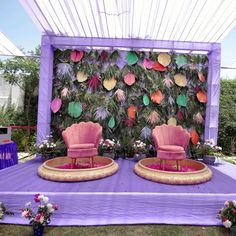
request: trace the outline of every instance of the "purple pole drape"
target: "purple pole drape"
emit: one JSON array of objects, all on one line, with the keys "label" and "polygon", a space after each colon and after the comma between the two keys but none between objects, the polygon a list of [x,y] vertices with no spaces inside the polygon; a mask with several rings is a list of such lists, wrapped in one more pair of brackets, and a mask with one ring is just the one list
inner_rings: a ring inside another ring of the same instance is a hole
[{"label": "purple pole drape", "polygon": [[220,85],[220,77],[221,55],[221,49],[220,44],[214,46],[216,47],[210,52],[208,57],[209,61],[208,73],[207,86],[207,104],[206,111],[205,126],[205,130],[204,139],[213,139],[215,143],[217,143],[218,131],[218,127],[219,107]]},{"label": "purple pole drape", "polygon": [[220,64],[221,48],[220,44],[216,43],[185,42],[171,41],[146,40],[136,39],[124,39],[90,38],[69,37],[51,36],[42,36],[41,55],[39,94],[38,120],[37,143],[39,143],[50,134],[50,128],[51,114],[50,105],[52,94],[53,64],[53,47],[58,48],[82,48],[86,46],[109,47],[146,48],[154,49],[157,48],[163,48],[173,50],[181,49],[186,50],[201,50],[209,52],[209,70],[207,84],[208,89],[207,94],[208,98],[206,111],[204,139],[213,139],[217,143],[218,131],[219,101],[220,89]]},{"label": "purple pole drape", "polygon": [[52,95],[52,91],[53,69],[53,65],[54,51],[52,46],[50,43],[50,39],[46,36],[42,36],[41,45],[40,67],[40,71],[39,92],[38,106],[37,131],[37,144],[41,143],[42,140],[47,138],[45,137],[50,134],[50,129],[51,115],[50,104]]}]

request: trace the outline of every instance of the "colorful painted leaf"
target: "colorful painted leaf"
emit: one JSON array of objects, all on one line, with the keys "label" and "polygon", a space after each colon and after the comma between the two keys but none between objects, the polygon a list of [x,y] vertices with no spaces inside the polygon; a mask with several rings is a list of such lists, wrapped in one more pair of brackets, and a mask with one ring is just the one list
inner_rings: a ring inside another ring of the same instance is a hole
[{"label": "colorful painted leaf", "polygon": [[197,94],[197,98],[199,102],[204,103],[208,102],[207,101],[207,96],[205,92],[203,91],[199,91]]},{"label": "colorful painted leaf", "polygon": [[187,64],[187,60],[185,56],[181,55],[178,55],[175,60],[178,67],[179,68]]},{"label": "colorful painted leaf", "polygon": [[154,92],[150,94],[150,95],[152,102],[159,104],[163,101],[164,97],[164,96],[161,91],[162,90],[158,90]]},{"label": "colorful painted leaf", "polygon": [[114,117],[112,117],[109,119],[108,126],[109,128],[113,129],[115,126],[115,121]]},{"label": "colorful painted leaf", "polygon": [[174,80],[177,85],[181,87],[185,87],[187,83],[187,80],[185,75],[180,74],[176,74],[175,76],[174,74]]},{"label": "colorful painted leaf", "polygon": [[201,82],[205,82],[206,80],[205,81],[205,76],[200,72],[198,72],[198,77]]},{"label": "colorful painted leaf", "polygon": [[184,120],[184,116],[182,111],[178,111],[177,116],[177,117],[179,121],[183,121]]},{"label": "colorful painted leaf", "polygon": [[153,61],[149,60],[151,59],[145,58],[144,57],[143,66],[148,69],[152,69],[153,63]]},{"label": "colorful painted leaf", "polygon": [[158,56],[158,61],[161,65],[165,67],[169,65],[171,61],[171,58],[169,54],[165,53],[160,53]]},{"label": "colorful painted leaf", "polygon": [[88,77],[83,71],[79,71],[77,74],[77,81],[79,82],[83,82],[87,80],[88,78]]},{"label": "colorful painted leaf", "polygon": [[199,124],[201,124],[205,121],[204,120],[200,112],[199,112],[194,116],[194,120]]},{"label": "colorful painted leaf", "polygon": [[126,58],[128,65],[133,65],[137,63],[139,58],[138,57],[136,53],[137,52],[131,51],[127,53]]},{"label": "colorful painted leaf", "polygon": [[153,69],[157,71],[165,71],[168,69],[162,65],[157,61],[153,63],[152,69]]},{"label": "colorful painted leaf", "polygon": [[56,99],[55,97],[51,103],[51,109],[53,113],[56,113],[61,108],[62,102],[60,98],[58,97],[56,97]]},{"label": "colorful painted leaf", "polygon": [[172,117],[167,121],[168,126],[169,125],[176,125],[177,123],[177,122],[176,118]]},{"label": "colorful painted leaf", "polygon": [[183,94],[179,94],[181,95],[178,95],[176,103],[180,106],[186,107],[187,103],[186,96]]},{"label": "colorful painted leaf", "polygon": [[68,113],[71,117],[76,118],[77,118],[81,115],[82,111],[82,106],[80,102],[70,102],[68,108]]},{"label": "colorful painted leaf", "polygon": [[146,106],[148,106],[150,102],[150,100],[148,96],[149,95],[144,94],[143,97],[143,104]]},{"label": "colorful painted leaf", "polygon": [[100,84],[100,80],[98,76],[97,75],[93,75],[95,76],[92,76],[88,82],[89,87],[93,90],[97,90]]},{"label": "colorful painted leaf", "polygon": [[128,73],[124,78],[124,82],[128,85],[130,86],[134,84],[135,82],[135,75],[132,73]]},{"label": "colorful painted leaf", "polygon": [[128,117],[131,119],[135,119],[136,112],[137,110],[136,106],[132,105],[128,108]]},{"label": "colorful painted leaf", "polygon": [[79,51],[75,50],[73,51],[72,51],[70,56],[72,61],[74,62],[78,62],[83,58],[84,54],[84,52],[83,51]]},{"label": "colorful painted leaf", "polygon": [[196,130],[193,128],[190,133],[191,141],[194,145],[198,145],[197,144],[199,141],[199,136]]},{"label": "colorful painted leaf", "polygon": [[103,82],[103,86],[109,91],[113,89],[113,87],[114,89],[117,83],[117,80],[113,77],[110,79],[105,79]]}]

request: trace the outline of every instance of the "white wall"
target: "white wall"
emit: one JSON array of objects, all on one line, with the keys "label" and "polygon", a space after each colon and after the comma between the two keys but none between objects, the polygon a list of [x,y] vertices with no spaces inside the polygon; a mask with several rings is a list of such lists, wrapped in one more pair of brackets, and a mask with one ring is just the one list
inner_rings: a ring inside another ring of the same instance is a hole
[{"label": "white wall", "polygon": [[8,103],[17,105],[15,106],[17,107],[21,107],[23,106],[24,98],[24,94],[22,90],[17,86],[13,86],[9,84],[9,83],[5,81],[3,77],[0,76],[0,106],[7,105]]}]

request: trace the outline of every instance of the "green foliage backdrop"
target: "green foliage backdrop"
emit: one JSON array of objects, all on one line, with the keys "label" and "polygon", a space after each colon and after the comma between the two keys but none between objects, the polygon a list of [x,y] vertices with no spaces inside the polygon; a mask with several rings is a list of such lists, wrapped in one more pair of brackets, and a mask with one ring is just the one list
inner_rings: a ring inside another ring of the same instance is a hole
[{"label": "green foliage backdrop", "polygon": [[[151,52],[136,52],[102,51],[92,50],[87,52],[81,51],[73,51],[69,50],[61,51],[57,49],[55,52],[54,67],[53,92],[53,100],[51,105],[53,112],[51,125],[53,131],[59,134],[64,129],[74,123],[78,123],[81,121],[90,121],[99,122],[103,127],[104,138],[112,138],[119,139],[124,146],[128,146],[138,139],[142,139],[146,142],[151,142],[150,132],[157,125],[167,123],[170,118],[176,119],[177,124],[189,129],[195,129],[200,137],[204,130],[205,102],[200,102],[197,96],[198,92],[206,93],[206,83],[208,64],[208,60],[206,56],[169,54],[164,56],[170,57],[170,62],[167,66],[163,66],[160,62],[159,53]],[[128,76],[126,83],[123,79],[130,73],[135,75],[135,82]],[[148,70],[145,60],[153,65]],[[176,73],[183,76],[177,79],[175,77]]]}]

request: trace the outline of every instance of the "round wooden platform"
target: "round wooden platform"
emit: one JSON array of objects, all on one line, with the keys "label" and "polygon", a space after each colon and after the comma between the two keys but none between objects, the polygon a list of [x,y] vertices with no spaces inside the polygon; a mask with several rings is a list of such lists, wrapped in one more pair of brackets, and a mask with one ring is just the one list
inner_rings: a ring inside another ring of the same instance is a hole
[{"label": "round wooden platform", "polygon": [[[53,181],[73,182],[78,181],[85,181],[98,179],[110,176],[114,174],[118,170],[118,166],[116,162],[115,163],[112,159],[105,157],[98,156],[94,157],[94,162],[102,164],[103,166],[93,168],[75,169],[66,169],[54,168],[57,166],[61,166],[67,163],[71,163],[71,159],[67,157],[58,157],[47,161],[42,164],[38,169],[38,173],[42,178]],[[88,161],[88,159],[86,158],[80,158],[79,161],[83,163],[84,162]]]},{"label": "round wooden platform", "polygon": [[[212,171],[203,163],[194,160],[186,159],[181,161],[181,165],[187,165],[192,167],[197,171],[187,172],[175,172],[162,170],[158,170],[152,169],[147,167],[147,165],[155,164],[159,164],[161,159],[157,158],[147,158],[142,160],[141,160],[135,165],[134,170],[137,175],[146,179],[156,182],[164,183],[168,184],[185,185],[190,184],[188,185],[203,183],[210,180],[212,177]],[[167,161],[167,165],[171,163],[171,161]]]}]

